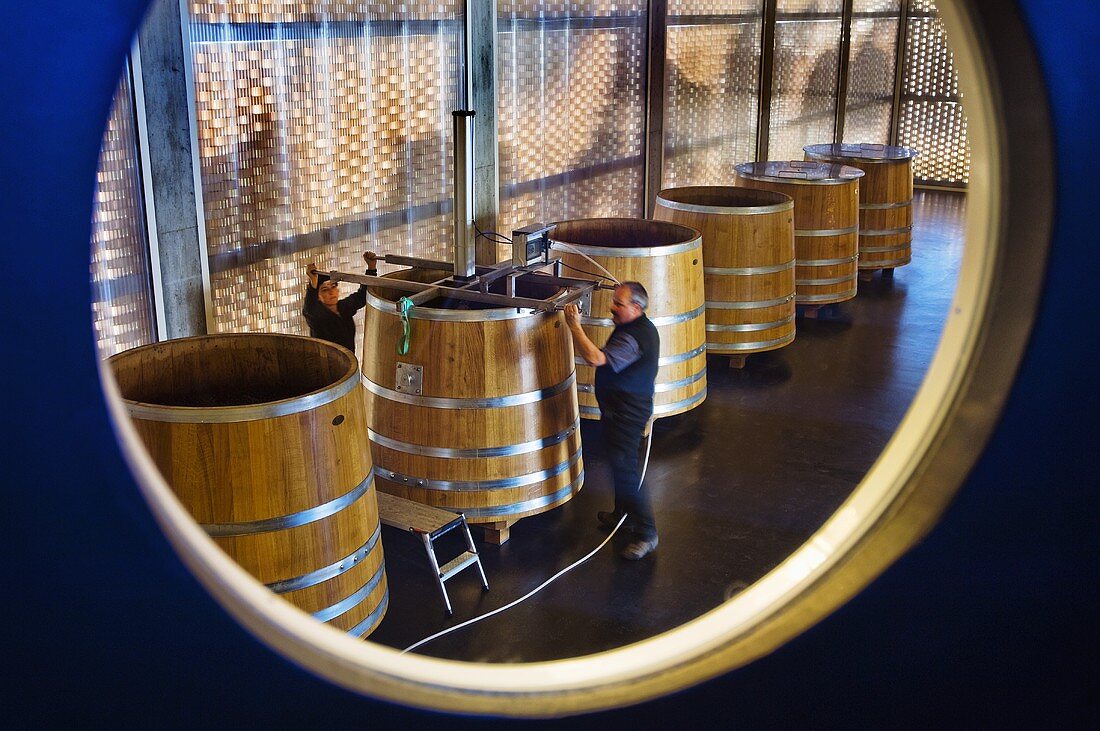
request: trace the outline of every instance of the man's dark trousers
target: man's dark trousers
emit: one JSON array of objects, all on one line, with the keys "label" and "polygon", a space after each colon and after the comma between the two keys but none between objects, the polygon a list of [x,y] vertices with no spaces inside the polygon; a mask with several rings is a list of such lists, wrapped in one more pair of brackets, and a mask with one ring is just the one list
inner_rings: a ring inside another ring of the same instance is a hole
[{"label": "man's dark trousers", "polygon": [[643,431],[653,412],[653,398],[616,390],[603,394],[599,401],[606,454],[613,473],[615,493],[615,513],[619,515],[625,513],[630,514],[625,525],[641,539],[651,541],[657,536],[654,518],[647,493],[641,486],[641,476],[639,468],[639,452]]}]

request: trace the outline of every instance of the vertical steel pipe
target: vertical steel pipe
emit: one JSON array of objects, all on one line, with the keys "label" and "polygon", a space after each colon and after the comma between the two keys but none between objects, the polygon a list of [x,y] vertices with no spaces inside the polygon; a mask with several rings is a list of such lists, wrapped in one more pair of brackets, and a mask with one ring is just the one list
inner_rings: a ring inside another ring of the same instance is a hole
[{"label": "vertical steel pipe", "polygon": [[454,234],[454,277],[467,279],[475,276],[475,238],[471,235],[473,207],[473,186],[470,177],[473,170],[473,144],[472,133],[474,112],[470,110],[457,110],[452,112],[454,125],[453,130],[454,147],[453,184],[454,205],[453,210]]}]

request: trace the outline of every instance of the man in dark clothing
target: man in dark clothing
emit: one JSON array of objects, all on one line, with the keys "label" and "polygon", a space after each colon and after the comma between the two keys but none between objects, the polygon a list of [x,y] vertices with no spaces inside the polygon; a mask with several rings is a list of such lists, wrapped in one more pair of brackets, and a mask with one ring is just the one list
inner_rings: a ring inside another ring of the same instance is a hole
[{"label": "man in dark clothing", "polygon": [[[307,264],[307,273],[309,280],[303,306],[302,313],[308,324],[311,336],[341,345],[355,353],[356,326],[354,319],[354,314],[365,306],[366,298],[366,285],[361,285],[357,291],[342,299],[339,298],[338,282],[330,280],[324,275],[318,273],[315,263]],[[377,276],[376,255],[369,251],[364,253],[364,258],[367,263],[366,275]]]},{"label": "man in dark clothing", "polygon": [[590,365],[596,366],[595,393],[600,409],[606,449],[614,477],[615,503],[613,512],[600,511],[596,516],[603,525],[615,526],[624,514],[628,515],[626,525],[636,536],[621,554],[625,558],[635,560],[643,558],[657,548],[658,540],[654,518],[647,494],[642,488],[638,457],[643,432],[653,413],[654,386],[659,359],[659,336],[656,328],[643,312],[648,304],[648,296],[643,286],[636,282],[624,282],[614,290],[611,311],[615,328],[603,348],[599,348],[588,338],[581,325],[579,309],[574,305],[567,305],[565,314],[577,352]]}]

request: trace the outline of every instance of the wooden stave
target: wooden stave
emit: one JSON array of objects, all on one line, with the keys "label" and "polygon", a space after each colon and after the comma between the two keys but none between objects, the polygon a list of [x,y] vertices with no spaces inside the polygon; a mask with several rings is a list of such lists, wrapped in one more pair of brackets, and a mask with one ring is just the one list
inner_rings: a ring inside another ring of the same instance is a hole
[{"label": "wooden stave", "polygon": [[[912,225],[913,221],[912,201],[913,195],[912,162],[910,158],[865,166],[871,184],[860,205],[893,204],[905,204],[901,207],[885,209],[861,208],[860,215],[861,234],[860,239],[860,269],[896,268],[911,262]],[[898,231],[888,235],[878,235],[882,231]]]},{"label": "wooden stave", "polygon": [[[380,526],[369,457],[358,436],[366,430],[366,413],[359,388],[347,389],[347,378],[357,379],[354,356],[340,346],[297,336],[262,334],[229,334],[183,339],[144,347],[149,349],[220,347],[235,338],[239,353],[267,352],[276,340],[300,350],[320,352],[343,351],[352,369],[326,391],[339,389],[343,395],[318,406],[276,417],[252,418],[247,414],[206,423],[195,422],[207,409],[156,405],[124,399],[130,408],[151,418],[130,417],[152,458],[179,499],[222,549],[257,579],[269,587],[339,561],[363,546]],[[355,634],[362,636],[370,633],[383,618],[389,597],[381,542],[377,540],[369,552],[347,570],[306,588],[276,593],[310,614],[345,601],[374,578],[374,589],[352,606],[328,621],[330,625],[346,631],[369,619]],[[353,494],[359,487],[360,497],[325,517],[292,527],[277,527],[243,535],[217,535],[256,520],[280,521]],[[143,356],[135,349],[111,358],[112,365]],[[160,370],[165,361],[157,355],[147,367]],[[237,410],[262,411],[267,404]],[[281,484],[285,489],[270,491],[271,484]],[[231,453],[233,460],[216,456]]]},{"label": "wooden stave", "polygon": [[[660,358],[669,358],[694,353],[692,357],[659,366],[655,382],[654,415],[659,418],[681,414],[698,406],[706,397],[705,314],[702,280],[702,247],[700,234],[686,227],[670,228],[671,222],[608,218],[604,219],[577,219],[558,223],[551,237],[583,252],[609,271],[620,281],[640,281],[646,286],[650,301],[646,314],[656,324],[660,340]],[[582,319],[582,328],[598,347],[604,344],[615,326],[597,320],[610,320],[611,290],[598,290],[592,295],[591,315]],[[600,419],[594,392],[595,368],[576,358],[578,397],[582,418]],[[576,242],[569,238],[600,237],[602,230],[613,227],[628,227],[649,238],[632,247],[604,247]],[[587,271],[597,271],[586,258],[566,250],[555,252],[565,264]],[[652,282],[671,282],[686,281],[689,286],[681,288],[652,286]],[[660,324],[662,318],[683,319],[679,322]],[[676,382],[685,382],[680,387],[669,387]],[[646,224],[656,224],[656,230]]]},{"label": "wooden stave", "polygon": [[[776,180],[758,180],[739,174],[737,178],[738,185],[783,193],[792,197],[794,204],[794,234],[796,267],[795,280],[797,304],[818,305],[842,302],[855,297],[858,272],[858,237],[860,180],[834,181],[818,184],[813,181],[787,182]],[[828,264],[808,264],[812,262],[842,260],[846,263]],[[831,236],[818,235],[824,231],[843,231]],[[824,283],[813,282],[822,279]]]},{"label": "wooden stave", "polygon": [[[658,219],[678,222],[701,231],[703,241],[704,285],[706,308],[706,352],[720,354],[746,354],[776,349],[791,343],[795,336],[793,202],[790,196],[763,196],[770,205],[761,206],[755,188],[724,186],[696,186],[662,191],[653,215]],[[668,200],[673,196],[706,197],[722,200],[731,197],[745,205],[698,205],[671,207]],[[711,269],[771,268],[786,267],[778,271],[747,274],[711,273]],[[708,240],[756,241],[755,247],[706,246]],[[773,327],[740,333],[716,328],[754,327],[779,322]],[[723,306],[781,301],[773,305],[734,309]],[[789,244],[777,247],[769,242],[785,239]]]},{"label": "wooden stave", "polygon": [[[471,524],[513,521],[557,507],[572,497],[583,486],[583,466],[572,360],[572,344],[562,313],[532,313],[500,319],[457,321],[434,319],[430,308],[413,309],[410,352],[403,357],[381,343],[395,343],[403,330],[400,317],[377,306],[385,300],[369,297],[364,322],[364,348],[379,344],[369,360],[364,354],[362,369],[372,437],[369,444],[376,463],[375,479],[384,492],[438,507],[463,512]],[[448,381],[447,372],[431,363],[469,361],[476,357],[498,356],[507,347],[514,349],[516,358],[504,362],[526,362],[532,368],[465,370],[463,374],[479,373],[493,378]],[[436,450],[500,449],[565,433],[569,434],[556,443],[515,456],[464,458],[422,456],[402,450],[420,447]],[[564,470],[536,483],[515,488],[452,491],[418,488],[415,481],[493,482],[561,467],[566,462]],[[398,362],[424,365],[421,401],[452,402],[453,409],[395,400],[395,375]],[[511,406],[458,406],[465,400],[506,400],[547,390],[555,393]],[[567,490],[566,496],[528,510],[512,509],[517,504]],[[402,443],[403,449],[387,448],[377,437]],[[466,312],[491,318],[496,310],[473,310]],[[400,277],[421,275],[398,271]],[[431,428],[426,431],[418,427],[426,422]]]},{"label": "wooden stave", "polygon": [[[843,164],[862,169],[865,174],[860,186],[860,249],[859,268],[869,270],[901,267],[911,262],[911,253],[913,214],[912,210],[913,186],[912,157],[867,159],[807,152],[803,156],[808,160],[820,160]],[[892,231],[904,229],[890,235],[879,235],[864,232]],[[900,205],[896,208],[872,208],[880,205]]]},{"label": "wooden stave", "polygon": [[[658,418],[675,415],[689,410],[700,404],[706,393],[706,368],[705,349],[700,350],[700,345],[705,345],[705,310],[697,307],[700,311],[698,315],[685,322],[657,327],[663,357],[680,356],[698,351],[696,355],[677,362],[659,366],[655,381],[654,412]],[[599,413],[594,391],[595,368],[576,358],[577,390],[582,418],[599,419]],[[589,324],[582,324],[584,329],[592,341],[602,345],[610,336],[614,326]],[[601,292],[602,297],[593,297],[593,310],[604,300],[610,306],[611,292]],[[601,261],[602,265],[614,271],[612,261]],[[678,382],[686,382],[679,387],[669,387]],[[666,346],[673,352],[665,353]]]}]

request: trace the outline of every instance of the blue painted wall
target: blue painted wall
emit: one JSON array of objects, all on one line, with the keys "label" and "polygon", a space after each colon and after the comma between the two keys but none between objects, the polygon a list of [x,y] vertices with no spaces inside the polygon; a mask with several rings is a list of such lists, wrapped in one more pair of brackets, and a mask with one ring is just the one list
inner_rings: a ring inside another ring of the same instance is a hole
[{"label": "blue painted wall", "polygon": [[[7,440],[2,461],[3,659],[7,673],[0,718],[20,726],[67,722],[86,725],[325,726],[455,725],[449,719],[361,698],[331,686],[274,655],[235,625],[180,564],[155,526],[117,450],[98,385],[89,311],[88,247],[96,157],[112,91],[143,0],[44,0],[9,4],[0,34],[3,174],[0,178],[4,266],[2,359]],[[1019,5],[1035,39],[1052,103],[1057,152],[1058,207],[1053,249],[1040,318],[1016,385],[994,438],[943,522],[921,545],[836,615],[769,657],[701,687],[636,708],[588,717],[572,725],[651,724],[665,713],[683,721],[752,725],[963,719],[992,722],[1096,716],[1098,560],[1096,321],[1100,319],[1097,216],[1097,55],[1094,42],[1100,9],[1092,0],[1023,1]]]}]

